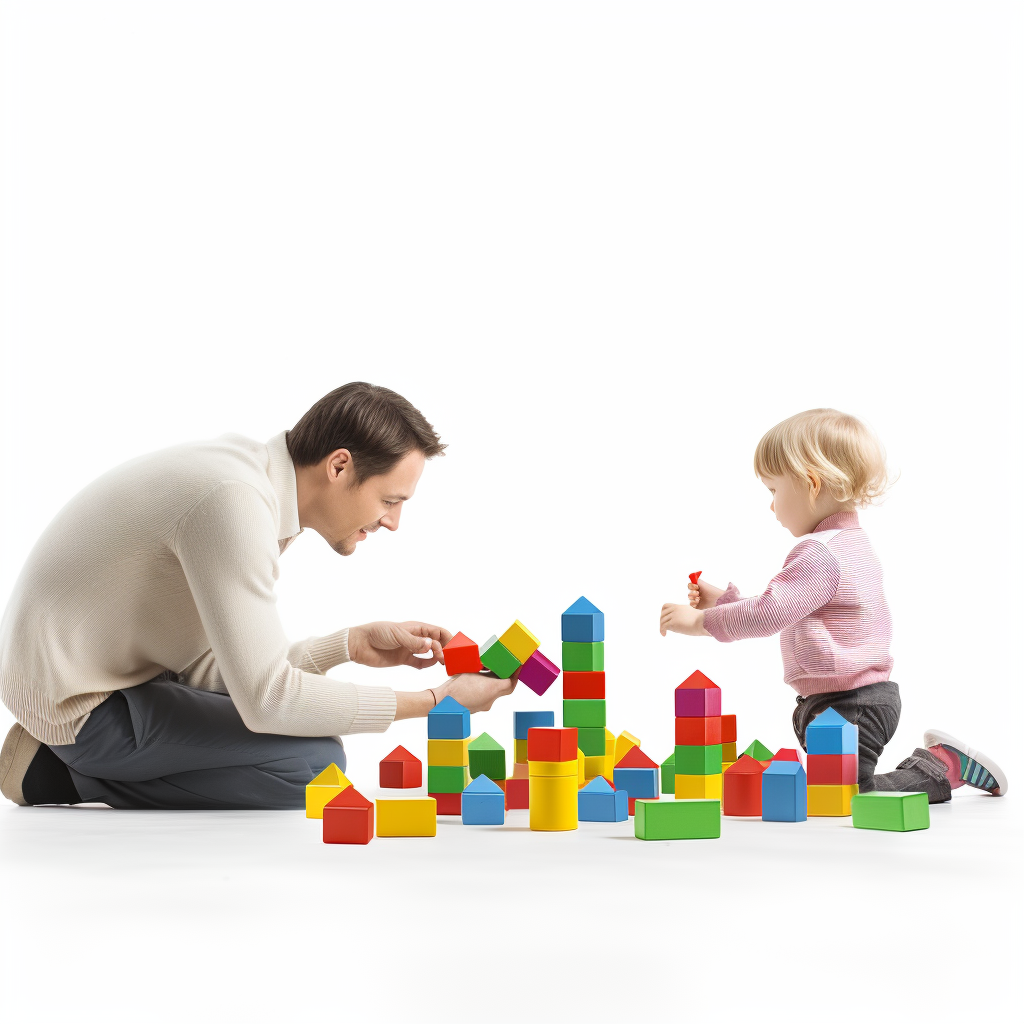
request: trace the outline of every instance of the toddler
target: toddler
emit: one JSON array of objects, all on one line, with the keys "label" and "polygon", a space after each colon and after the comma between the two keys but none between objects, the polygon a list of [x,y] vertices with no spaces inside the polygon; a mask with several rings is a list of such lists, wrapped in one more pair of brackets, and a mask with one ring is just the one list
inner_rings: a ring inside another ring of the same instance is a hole
[{"label": "toddler", "polygon": [[857,418],[831,409],[816,409],[797,414],[773,427],[758,443],[754,457],[754,471],[772,494],[771,508],[779,522],[799,540],[762,595],[743,599],[732,582],[724,591],[701,580],[690,584],[689,605],[665,604],[661,612],[661,631],[712,636],[723,642],[780,633],[785,680],[797,693],[793,724],[798,741],[806,750],[805,729],[815,717],[830,706],[859,729],[859,790],[925,791],[932,803],[949,800],[952,789],[967,784],[997,797],[1007,792],[1007,778],[992,759],[943,732],[928,730],[922,746],[890,773],[874,775],[878,758],[897,728],[901,707],[899,688],[890,677],[893,660],[890,653],[891,618],[883,591],[881,567],[855,510],[871,504],[884,493],[888,484],[884,454],[877,440]]}]

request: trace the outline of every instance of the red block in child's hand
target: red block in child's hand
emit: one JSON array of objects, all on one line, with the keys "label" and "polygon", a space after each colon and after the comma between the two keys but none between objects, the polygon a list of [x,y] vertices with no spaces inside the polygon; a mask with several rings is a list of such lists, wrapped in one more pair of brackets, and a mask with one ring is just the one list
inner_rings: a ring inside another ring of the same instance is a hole
[{"label": "red block in child's hand", "polygon": [[576,728],[551,728],[535,727],[528,730],[528,757],[529,761],[565,762],[578,759],[578,732]]},{"label": "red block in child's hand", "polygon": [[459,631],[443,648],[446,672],[450,676],[462,673],[477,673],[482,671],[478,645]]},{"label": "red block in child's hand", "polygon": [[324,843],[366,845],[374,837],[374,804],[364,797],[352,786],[349,786],[324,807],[323,818],[323,839]]}]

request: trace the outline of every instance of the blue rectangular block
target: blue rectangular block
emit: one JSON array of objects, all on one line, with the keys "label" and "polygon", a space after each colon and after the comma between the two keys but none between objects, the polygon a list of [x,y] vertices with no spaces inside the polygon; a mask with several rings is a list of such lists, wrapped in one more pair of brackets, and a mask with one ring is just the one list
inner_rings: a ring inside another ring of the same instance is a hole
[{"label": "blue rectangular block", "polygon": [[805,737],[806,753],[811,754],[853,754],[858,752],[858,733],[857,726],[849,722],[830,706],[815,718],[806,729]]},{"label": "blue rectangular block", "polygon": [[659,797],[659,768],[615,768],[613,772],[613,781],[617,791],[625,791],[630,799],[651,799]]},{"label": "blue rectangular block", "polygon": [[807,820],[807,784],[805,771],[799,762],[785,761],[772,761],[762,774],[762,819],[768,821],[798,822]]},{"label": "blue rectangular block", "polygon": [[578,792],[578,817],[580,821],[611,822],[628,820],[628,794],[623,790],[614,790],[603,777],[599,777]]},{"label": "blue rectangular block", "polygon": [[451,696],[447,696],[427,714],[428,739],[463,739],[470,736],[470,712]]},{"label": "blue rectangular block", "polygon": [[604,614],[585,598],[581,597],[561,615],[561,638],[563,642],[591,643],[604,641]]},{"label": "blue rectangular block", "polygon": [[554,711],[514,711],[514,739],[519,740],[528,740],[528,728],[553,728],[555,724]]}]

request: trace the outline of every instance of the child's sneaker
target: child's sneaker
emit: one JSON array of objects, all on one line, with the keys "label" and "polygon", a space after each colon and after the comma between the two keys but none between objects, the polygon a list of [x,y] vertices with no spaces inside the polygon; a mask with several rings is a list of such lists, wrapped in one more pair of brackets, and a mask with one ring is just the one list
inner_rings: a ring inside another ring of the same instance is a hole
[{"label": "child's sneaker", "polygon": [[1006,795],[1008,784],[1005,774],[991,758],[979,751],[971,748],[949,734],[934,729],[924,732],[924,746],[948,764],[950,781],[953,789],[965,784],[983,790],[994,796]]}]

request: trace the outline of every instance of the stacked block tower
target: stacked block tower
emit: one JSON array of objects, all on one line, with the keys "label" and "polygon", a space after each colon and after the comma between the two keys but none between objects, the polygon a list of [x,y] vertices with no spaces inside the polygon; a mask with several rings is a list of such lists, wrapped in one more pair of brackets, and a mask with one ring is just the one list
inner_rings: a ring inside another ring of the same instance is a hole
[{"label": "stacked block tower", "polygon": [[517,711],[513,713],[514,761],[512,777],[505,780],[506,810],[521,809],[529,809],[528,735],[531,728],[554,728],[554,711]]},{"label": "stacked block tower", "polygon": [[675,781],[674,794],[677,799],[722,799],[722,736],[721,691],[717,685],[697,669],[675,689],[675,746],[674,761]]},{"label": "stacked block tower", "polygon": [[806,729],[805,744],[807,755],[807,815],[812,816],[851,816],[851,798],[858,793],[858,730],[856,725],[849,722],[830,706],[815,718]]},{"label": "stacked block tower", "polygon": [[576,728],[530,728],[528,735],[528,753],[530,829],[540,831],[566,831],[578,828],[578,737]]},{"label": "stacked block tower", "polygon": [[577,730],[580,750],[584,757],[584,775],[588,779],[603,775],[610,778],[614,765],[606,762],[606,701],[604,659],[605,622],[603,612],[582,596],[561,615],[563,690],[563,727]]},{"label": "stacked block tower", "polygon": [[461,794],[469,781],[469,754],[470,712],[449,695],[427,714],[428,741],[427,778],[428,795],[436,801],[437,814],[445,815],[461,815]]}]

